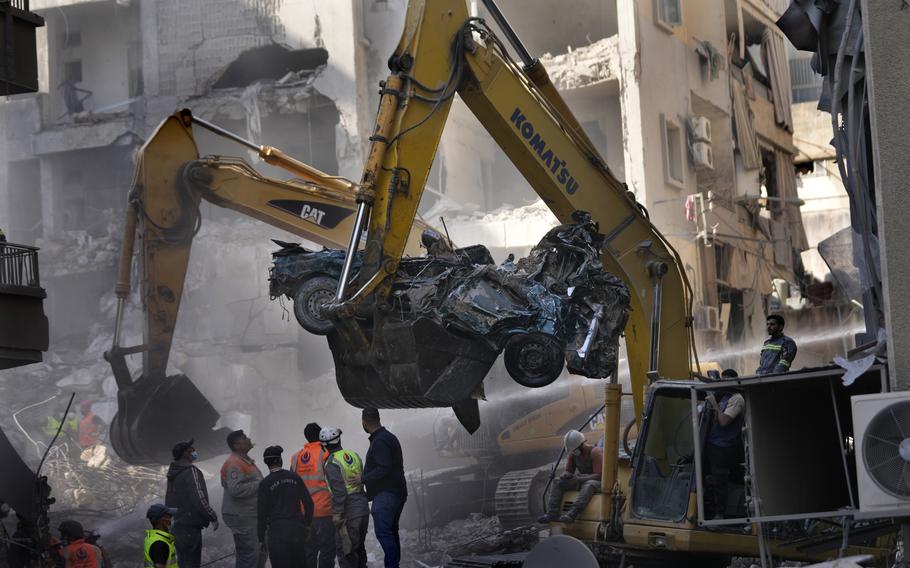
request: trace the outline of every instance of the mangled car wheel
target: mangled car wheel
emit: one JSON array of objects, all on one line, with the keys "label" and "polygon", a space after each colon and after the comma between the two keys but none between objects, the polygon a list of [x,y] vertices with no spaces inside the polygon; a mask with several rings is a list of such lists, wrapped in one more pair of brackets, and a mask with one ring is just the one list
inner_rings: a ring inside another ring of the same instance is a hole
[{"label": "mangled car wheel", "polygon": [[314,276],[302,282],[297,289],[294,296],[294,310],[295,316],[301,326],[311,333],[319,335],[326,335],[333,329],[333,325],[323,310],[324,306],[332,302],[337,288],[337,280],[327,276]]},{"label": "mangled car wheel", "polygon": [[504,361],[506,368],[510,375],[516,382],[525,387],[536,388],[547,386],[557,379],[563,369],[564,361],[562,345],[553,337],[540,333],[527,333],[513,336],[507,342],[504,351]]}]

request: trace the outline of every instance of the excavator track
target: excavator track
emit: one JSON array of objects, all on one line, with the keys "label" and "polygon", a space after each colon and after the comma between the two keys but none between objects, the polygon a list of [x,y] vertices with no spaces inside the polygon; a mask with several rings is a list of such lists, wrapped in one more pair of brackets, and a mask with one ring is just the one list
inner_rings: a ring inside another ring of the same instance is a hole
[{"label": "excavator track", "polygon": [[509,472],[500,479],[495,494],[495,510],[503,528],[508,529],[535,523],[538,517],[545,513],[543,498],[551,468],[551,466],[543,466],[536,468]]}]

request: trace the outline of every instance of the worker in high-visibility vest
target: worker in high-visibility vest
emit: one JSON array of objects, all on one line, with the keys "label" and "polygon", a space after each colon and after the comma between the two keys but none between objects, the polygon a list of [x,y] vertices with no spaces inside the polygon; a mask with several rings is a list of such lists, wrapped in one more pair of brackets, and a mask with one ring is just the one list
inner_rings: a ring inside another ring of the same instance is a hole
[{"label": "worker in high-visibility vest", "polygon": [[146,515],[153,528],[146,531],[144,546],[144,568],[178,568],[174,535],[169,532],[173,516],[176,514],[176,509],[167,507],[159,502],[149,507]]},{"label": "worker in high-visibility vest", "polygon": [[325,466],[325,474],[332,497],[333,523],[338,533],[336,552],[341,568],[366,568],[365,538],[369,527],[369,504],[364,487],[360,479],[363,471],[362,460],[356,452],[341,448],[341,429],[326,426],[320,433],[320,442],[330,454]]},{"label": "worker in high-visibility vest", "polygon": [[304,433],[307,443],[303,448],[292,456],[289,469],[298,474],[305,484],[312,498],[315,508],[309,536],[306,546],[306,568],[334,568],[336,552],[336,531],[332,521],[332,500],[325,474],[324,467],[330,453],[320,444],[319,437],[321,427],[316,423],[308,423],[304,429]]}]

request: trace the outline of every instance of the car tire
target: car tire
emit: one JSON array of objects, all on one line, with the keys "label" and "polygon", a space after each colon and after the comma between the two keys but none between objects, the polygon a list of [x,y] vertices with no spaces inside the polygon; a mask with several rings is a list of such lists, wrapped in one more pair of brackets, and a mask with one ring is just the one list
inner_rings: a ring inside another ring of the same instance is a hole
[{"label": "car tire", "polygon": [[332,322],[322,310],[323,306],[333,301],[337,288],[338,281],[328,276],[320,275],[311,277],[301,283],[294,294],[294,313],[297,320],[302,327],[309,332],[318,335],[327,335],[334,327]]},{"label": "car tire", "polygon": [[507,342],[504,351],[504,362],[507,370],[512,378],[520,385],[531,388],[538,388],[546,386],[555,381],[561,373],[564,365],[564,359],[563,346],[554,337],[540,333],[524,333],[512,336]]}]

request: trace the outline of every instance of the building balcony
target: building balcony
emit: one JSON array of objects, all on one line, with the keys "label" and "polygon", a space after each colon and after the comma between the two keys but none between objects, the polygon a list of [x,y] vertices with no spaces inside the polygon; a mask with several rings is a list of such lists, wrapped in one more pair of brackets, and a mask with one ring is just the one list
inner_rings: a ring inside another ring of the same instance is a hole
[{"label": "building balcony", "polygon": [[29,0],[7,0],[0,3],[0,47],[0,95],[10,95],[34,92],[38,90],[38,73],[36,39],[36,28],[44,26],[44,19],[29,11]]},{"label": "building balcony", "polygon": [[0,242],[0,312],[4,315],[0,319],[0,370],[35,363],[42,361],[42,352],[48,350],[49,338],[48,320],[44,313],[43,305],[46,294],[40,283],[38,256],[36,247],[10,243]]}]

